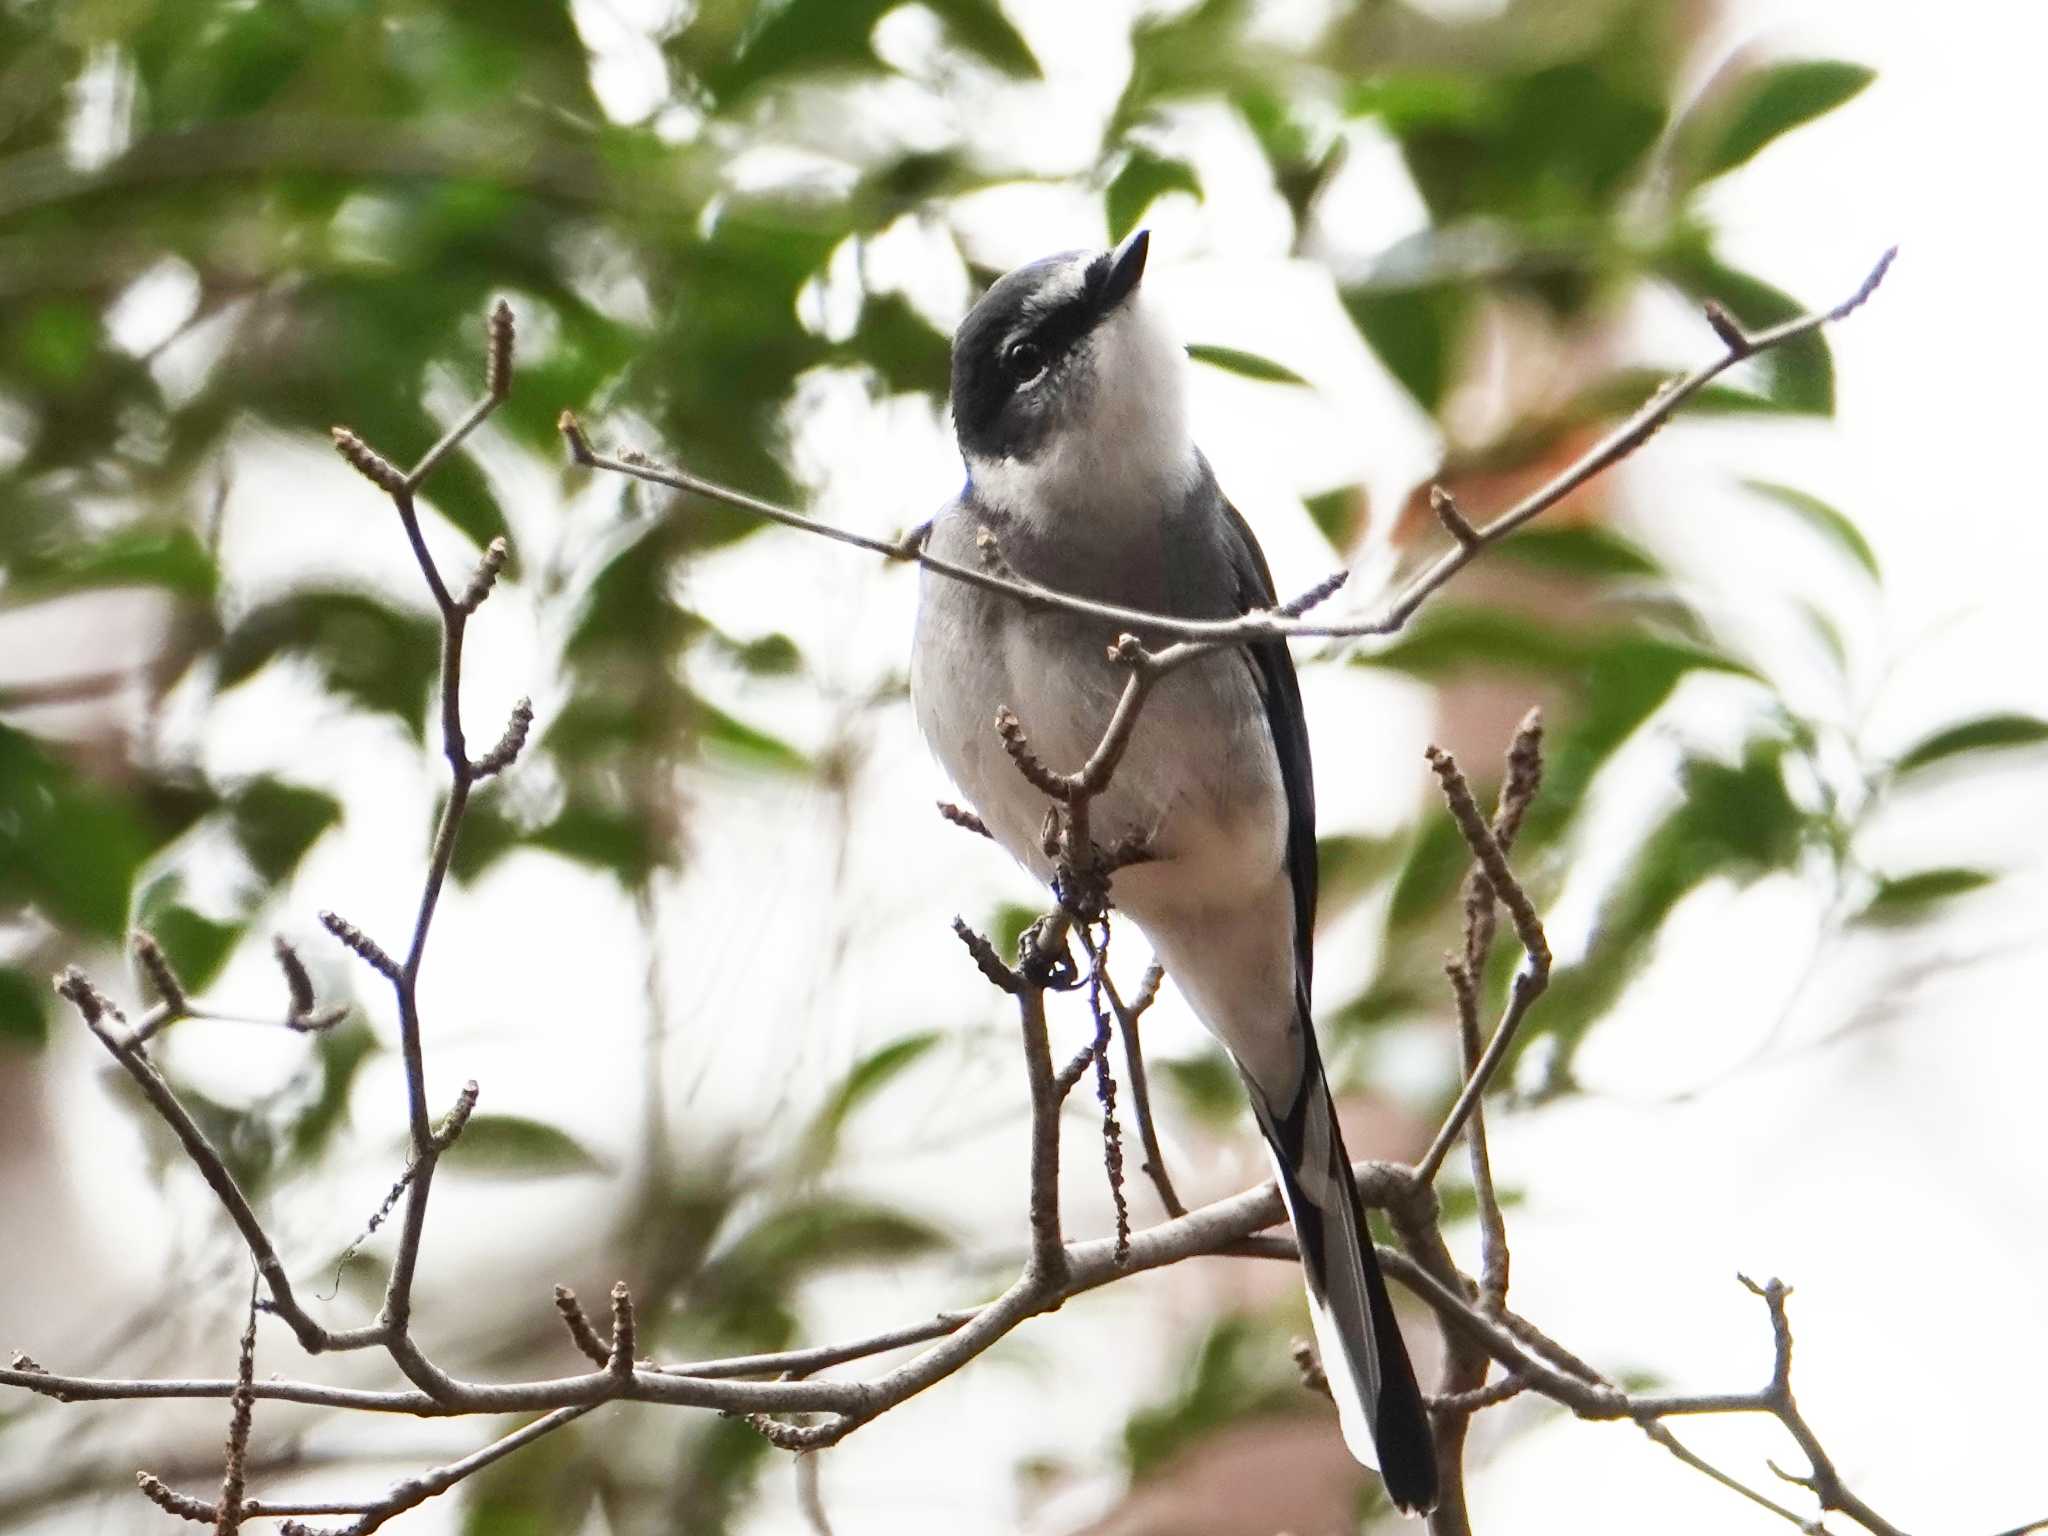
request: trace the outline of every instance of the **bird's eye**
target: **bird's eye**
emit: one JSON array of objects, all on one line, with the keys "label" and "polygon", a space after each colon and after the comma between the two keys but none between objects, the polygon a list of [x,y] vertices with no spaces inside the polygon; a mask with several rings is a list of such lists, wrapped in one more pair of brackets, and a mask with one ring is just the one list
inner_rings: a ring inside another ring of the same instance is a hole
[{"label": "bird's eye", "polygon": [[1044,372],[1046,364],[1043,352],[1037,345],[1027,341],[1020,341],[1010,345],[1003,353],[1003,366],[1013,382],[1019,384],[1028,383]]}]

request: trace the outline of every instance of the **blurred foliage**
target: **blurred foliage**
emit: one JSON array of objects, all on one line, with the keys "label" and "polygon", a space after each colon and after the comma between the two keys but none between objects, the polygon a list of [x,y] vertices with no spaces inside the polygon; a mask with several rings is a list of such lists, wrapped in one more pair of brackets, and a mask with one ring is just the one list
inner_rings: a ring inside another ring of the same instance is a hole
[{"label": "blurred foliage", "polygon": [[[993,0],[700,0],[634,33],[645,99],[606,98],[595,22],[559,3],[23,0],[0,7],[0,607],[15,624],[56,602],[150,600],[156,654],[111,690],[91,655],[47,654],[48,675],[0,689],[0,1048],[34,1048],[48,1029],[47,975],[59,961],[146,923],[196,987],[254,941],[346,804],[289,778],[221,776],[155,729],[169,705],[200,718],[263,675],[292,677],[432,748],[435,635],[415,590],[341,586],[321,570],[263,584],[223,565],[221,488],[247,444],[313,443],[344,421],[396,462],[412,462],[446,425],[421,402],[476,379],[486,304],[508,296],[521,323],[519,386],[495,422],[506,450],[557,463],[556,411],[589,406],[699,471],[774,497],[794,494],[781,412],[812,369],[856,369],[876,396],[945,393],[945,326],[903,293],[861,290],[857,320],[828,334],[807,301],[880,236],[903,227],[959,246],[955,206],[983,190],[1045,178],[967,131],[986,92],[1027,88],[1041,71],[1013,5]],[[1199,0],[1149,9],[1130,32],[1130,72],[1087,162],[1058,174],[1101,198],[1106,233],[1132,229],[1160,198],[1204,198],[1209,171],[1177,132],[1183,108],[1220,104],[1264,162],[1304,252],[1327,256],[1361,342],[1444,431],[1446,484],[1539,470],[1647,389],[1656,371],[1636,363],[1529,401],[1477,441],[1451,429],[1458,390],[1489,367],[1489,321],[1510,314],[1548,343],[1588,353],[1631,296],[1652,284],[1764,325],[1799,307],[1766,277],[1729,263],[1699,194],[1868,82],[1854,64],[1734,58],[1693,98],[1691,9],[1641,0],[1525,0],[1453,21],[1383,0],[1335,8],[1320,36],[1278,45],[1250,0]],[[1747,724],[1735,748],[1683,746],[1668,798],[1633,835],[1587,951],[1564,966],[1528,1040],[1549,1037],[1548,1087],[1569,1088],[1573,1047],[1618,997],[1681,899],[1706,883],[1801,870],[1835,885],[1848,921],[1921,923],[1992,878],[1979,869],[1868,870],[1857,839],[1890,796],[2048,740],[2048,722],[2007,714],[1943,723],[1890,764],[1843,752],[1840,727],[1791,708],[1763,663],[1685,604],[1683,572],[1595,520],[1530,530],[1496,562],[1568,594],[1546,610],[1453,595],[1364,664],[1438,684],[1511,677],[1551,707],[1550,777],[1520,855],[1551,887],[1604,769],[1697,681],[1744,691]],[[691,663],[707,658],[754,681],[801,676],[807,660],[785,636],[729,637],[689,605],[687,562],[753,531],[728,508],[623,497],[602,535],[558,560],[513,561],[547,613],[536,797],[488,797],[472,814],[455,872],[469,881],[521,848],[603,870],[640,899],[685,861],[685,778],[702,767],[816,777],[828,764],[699,693]],[[946,1242],[930,1223],[823,1184],[844,1127],[931,1050],[918,1033],[859,1062],[773,1167],[657,1166],[630,1189],[617,1225],[651,1351],[774,1349],[796,1342],[800,1287],[835,1264],[915,1258]],[[616,1530],[729,1530],[762,1465],[762,1441],[742,1425],[668,1423],[635,1436],[583,1426],[495,1467],[463,1496],[471,1536],[577,1528],[598,1501]],[[1433,809],[1396,836],[1325,838],[1327,910],[1377,903],[1389,960],[1364,994],[1321,1000],[1342,1047],[1443,1009],[1435,970],[1465,853]],[[311,1041],[300,1072],[253,1106],[190,1099],[257,1195],[335,1151],[358,1074],[383,1048],[358,1020]],[[1132,1462],[1142,1470],[1226,1414],[1300,1394],[1235,1321],[1204,1340],[1181,1398],[1132,1422]],[[1320,215],[1354,144],[1391,141],[1428,214],[1427,227],[1389,250],[1350,250]],[[1698,409],[1819,417],[1834,400],[1827,344],[1817,336],[1740,370]],[[502,1115],[473,1120],[450,1171],[588,1175],[605,1164],[558,1127]],[[480,545],[512,524],[505,480],[462,454],[428,488],[438,528]],[[1863,583],[1882,576],[1853,519],[1795,488],[1756,484],[1758,506],[1796,520]],[[1235,1075],[1218,1057],[1159,1064],[1186,1106],[1242,1117]],[[1365,531],[1363,499],[1341,486],[1305,508],[1340,550]],[[1202,345],[1200,361],[1285,388],[1301,380],[1267,358]]]}]

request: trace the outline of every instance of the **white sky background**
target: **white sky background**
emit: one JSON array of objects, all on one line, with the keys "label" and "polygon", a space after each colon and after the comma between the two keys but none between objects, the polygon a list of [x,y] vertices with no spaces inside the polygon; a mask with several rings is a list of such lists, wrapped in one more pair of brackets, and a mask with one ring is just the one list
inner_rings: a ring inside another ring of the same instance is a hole
[{"label": "white sky background", "polygon": [[[1733,1271],[1793,1281],[1800,1400],[1855,1488],[1905,1528],[1987,1533],[2045,1513],[2033,1384],[2048,1353],[2048,1139],[2040,1134],[2041,782],[2016,771],[1976,797],[1932,796],[1886,867],[1978,861],[2018,871],[1953,940],[1958,964],[1889,1017],[1823,1049],[1796,1048],[1855,1016],[1857,965],[1807,994],[1772,1065],[1720,1080],[1786,1006],[1815,913],[1790,882],[1694,896],[1650,972],[1581,1058],[1593,1093],[1555,1111],[1492,1117],[1496,1170],[1527,1197],[1511,1218],[1517,1306],[1595,1362],[1703,1390],[1750,1387],[1768,1370],[1768,1328]],[[1835,5],[1738,0],[1725,45],[1870,62],[1880,76],[1866,96],[1730,177],[1712,203],[1730,257],[1818,306],[1834,302],[1892,241],[1905,249],[1879,299],[1834,334],[1840,417],[1833,426],[1682,425],[1628,465],[1633,505],[1669,511],[1643,535],[1700,556],[1738,594],[1758,560],[1721,537],[1722,487],[1740,474],[1796,483],[1851,511],[1885,562],[1885,597],[1858,642],[1898,667],[1869,697],[1869,745],[1882,752],[1972,708],[2048,709],[2037,617],[2048,551],[2036,454],[2045,335],[2036,292],[2041,12],[2003,0]],[[819,675],[746,697],[746,711],[818,746],[846,725],[864,757],[850,826],[824,792],[714,775],[698,789],[693,866],[667,908],[673,1107],[684,1137],[787,1113],[875,1045],[915,1027],[989,1033],[1003,1018],[944,926],[1033,893],[1022,877],[927,814],[942,786],[904,709],[858,714],[853,703],[907,643],[913,581],[841,549],[771,531],[692,573],[690,600],[737,634],[789,629]],[[1177,1330],[1253,1279],[1215,1262],[1075,1305],[859,1435],[824,1461],[825,1492],[839,1534],[1070,1529],[1115,1496],[1124,1416],[1169,1390]],[[1285,226],[1253,175],[1222,172],[1204,205],[1161,204],[1149,277],[1194,339],[1240,345],[1285,361],[1319,386],[1311,397],[1197,370],[1196,430],[1292,591],[1323,575],[1330,560],[1293,498],[1363,474],[1382,507],[1432,462],[1427,430],[1354,339],[1318,269],[1284,262]],[[623,1153],[639,1093],[640,957],[617,954],[632,917],[605,882],[560,870],[544,915],[513,867],[445,906],[424,988],[435,1103],[475,1075],[492,1110],[542,1114]],[[410,921],[429,768],[376,723],[340,724],[287,687],[253,687],[216,723],[208,758],[220,770],[279,764],[350,787],[349,826],[317,849],[293,895],[389,935]],[[1619,1426],[1583,1426],[1552,1412],[1503,1441],[1518,1408],[1482,1419],[1470,1487],[1478,1529],[1681,1532],[1782,1530]],[[957,1051],[921,1072],[856,1134],[860,1182],[951,1223],[978,1253],[1021,1240],[1022,1084],[1001,1053]],[[485,1260],[493,1307],[540,1308],[556,1278],[595,1288],[574,1257],[602,1191],[562,1184],[519,1195],[454,1180],[438,1189],[423,1278],[429,1347],[489,1326],[452,1299]],[[376,500],[314,451],[268,444],[245,456],[229,518],[230,555],[252,585],[321,562],[409,580],[402,541],[365,535]],[[918,518],[958,484],[942,418],[913,403],[875,412],[828,388],[801,417],[800,461],[826,517],[879,530]],[[1390,678],[1324,670],[1308,685],[1328,825],[1380,831],[1405,822],[1421,790],[1428,698]],[[61,1256],[147,1286],[173,1227],[133,1169],[138,1144],[89,1087],[92,1061],[74,1039],[52,1057],[80,1093],[64,1123],[71,1176],[104,1227],[22,1282],[44,1317],[66,1316]],[[976,1280],[921,1272],[851,1276],[816,1289],[809,1331],[832,1338],[974,1299]],[[1102,238],[1097,205],[1032,194],[986,199],[968,219],[977,257],[999,264]],[[488,738],[539,654],[532,605],[508,590],[478,626],[467,689],[472,730]],[[1012,0],[1063,102],[1114,93],[1124,66],[1071,45],[1099,31],[1082,0]],[[286,1252],[329,1252],[380,1194],[389,1169],[370,1156],[329,1198],[280,1205]],[[180,1062],[228,1099],[289,1068],[293,1046],[188,1030]],[[570,529],[554,470],[494,454],[524,548]],[[1743,1476],[1795,1454],[1765,1426],[1701,1422],[1691,1440]],[[1398,185],[1367,179],[1342,214],[1390,241],[1420,218]],[[1257,1170],[1169,1141],[1187,1194],[1226,1194]],[[1071,1138],[1070,1224],[1102,1229],[1090,1119]],[[395,1061],[359,1090],[366,1154],[402,1119]],[[1047,1505],[1027,1504],[1011,1471],[1023,1454],[1057,1457],[1082,1474]],[[1643,336],[1664,356],[1700,355],[1712,340],[1683,313],[1645,307]],[[1054,133],[1060,120],[1007,93],[990,104],[988,134]],[[750,1531],[796,1529],[787,1477],[774,1472]],[[1169,1053],[1194,1027],[1169,1007],[1152,1038]],[[453,1501],[407,1518],[421,1534],[453,1529]],[[287,506],[304,542],[280,544],[276,516]],[[253,958],[227,985],[271,985]]]}]

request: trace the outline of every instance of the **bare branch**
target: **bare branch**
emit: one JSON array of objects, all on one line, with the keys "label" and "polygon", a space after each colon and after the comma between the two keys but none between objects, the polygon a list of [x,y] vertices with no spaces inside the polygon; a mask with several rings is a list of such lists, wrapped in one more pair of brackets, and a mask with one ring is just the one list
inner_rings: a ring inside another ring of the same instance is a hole
[{"label": "bare branch", "polygon": [[247,1322],[239,1347],[236,1389],[231,1398],[231,1416],[225,1451],[223,1476],[215,1508],[215,1536],[235,1536],[242,1524],[247,1448],[253,1421],[253,1363],[256,1333],[256,1278],[252,1276]]},{"label": "bare branch", "polygon": [[1075,596],[1005,575],[944,560],[907,541],[891,542],[837,527],[681,469],[664,468],[643,456],[607,456],[596,452],[573,414],[565,411],[558,422],[573,461],[581,465],[621,474],[728,505],[750,514],[895,560],[914,560],[929,571],[1028,603],[1061,610],[1157,638],[1230,644],[1277,637],[1355,638],[1391,634],[1402,628],[1422,604],[1475,558],[1637,450],[1685,404],[1732,366],[1844,318],[1874,294],[1896,255],[1896,248],[1886,252],[1848,299],[1825,312],[1801,317],[1753,334],[1739,334],[1739,345],[1717,327],[1720,354],[1670,384],[1560,473],[1485,524],[1410,579],[1381,612],[1373,617],[1314,623],[1277,611],[1231,619],[1188,619]]},{"label": "bare branch", "polygon": [[351,430],[342,426],[335,426],[330,430],[331,439],[339,455],[353,468],[380,489],[393,496],[404,495],[408,489],[405,473],[373,449]]},{"label": "bare branch", "polygon": [[1431,509],[1461,548],[1476,549],[1482,541],[1482,536],[1465,517],[1450,492],[1442,486],[1432,486],[1429,493]]},{"label": "bare branch", "polygon": [[608,1365],[612,1351],[597,1335],[574,1292],[568,1286],[557,1284],[554,1289],[555,1305],[576,1347],[597,1365]]},{"label": "bare branch", "polygon": [[523,696],[515,704],[504,732],[499,741],[480,759],[471,766],[471,776],[476,779],[482,779],[501,773],[513,763],[524,746],[534,717],[531,701]]},{"label": "bare branch", "polygon": [[501,298],[493,307],[489,318],[486,366],[486,393],[491,402],[501,402],[508,397],[511,385],[514,342],[514,315],[508,303]]},{"label": "bare branch", "polygon": [[289,1001],[288,1021],[302,1021],[312,1016],[317,1006],[317,998],[310,974],[293,945],[282,936],[273,936],[273,954],[286,981]]},{"label": "bare branch", "polygon": [[387,979],[396,980],[399,974],[399,965],[378,943],[353,924],[332,911],[323,910],[318,914],[319,920],[339,941]]},{"label": "bare branch", "polygon": [[943,819],[954,825],[984,838],[992,838],[992,834],[981,818],[973,812],[953,802],[941,801],[937,803],[938,812]]},{"label": "bare branch", "polygon": [[457,600],[459,607],[466,613],[474,613],[488,597],[509,557],[509,546],[503,536],[492,538],[463,592]]},{"label": "bare branch", "polygon": [[606,1367],[609,1375],[621,1382],[631,1381],[635,1364],[635,1317],[630,1293],[624,1281],[614,1283],[611,1293],[612,1319],[612,1337]]},{"label": "bare branch", "polygon": [[[1450,755],[1432,746],[1427,755],[1440,780],[1448,806],[1491,889],[1486,905],[1497,898],[1509,911],[1527,956],[1511,987],[1509,1003],[1486,1048],[1467,1075],[1464,1087],[1416,1170],[1420,1180],[1432,1181],[1507,1053],[1523,1019],[1548,985],[1551,963],[1549,947],[1533,905],[1509,867],[1502,844],[1481,814],[1463,777]],[[1539,761],[1540,719],[1526,719],[1511,758],[1524,756],[1528,778],[1521,805],[1534,794]],[[1509,811],[1518,801],[1504,794],[1502,809],[1510,835],[1519,824],[1521,811]],[[1476,1010],[1477,986],[1473,978],[1471,1006]],[[1515,770],[1511,768],[1509,789],[1515,789]]]},{"label": "bare branch", "polygon": [[148,932],[138,929],[131,935],[131,946],[139,964],[149,979],[164,1007],[176,1016],[190,1012],[191,1004],[185,988],[156,939]]}]

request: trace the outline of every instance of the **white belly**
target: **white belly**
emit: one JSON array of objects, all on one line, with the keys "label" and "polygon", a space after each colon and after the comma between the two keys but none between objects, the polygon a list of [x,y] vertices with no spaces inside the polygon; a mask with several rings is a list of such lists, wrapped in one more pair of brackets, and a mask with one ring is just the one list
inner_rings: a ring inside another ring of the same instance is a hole
[{"label": "white belly", "polygon": [[[1262,1082],[1284,1081],[1296,1064],[1292,894],[1284,865],[1288,820],[1284,787],[1251,667],[1242,652],[1220,650],[1164,678],[1145,706],[1124,759],[1091,812],[1093,836],[1104,847],[1133,834],[1144,838],[1153,859],[1117,873],[1112,902],[1139,925],[1202,1020]],[[1056,772],[1078,771],[1100,741],[1129,673],[1106,656],[1114,627],[1057,613],[1002,612],[1009,600],[927,573],[911,679],[916,719],[943,767],[1004,848],[1044,881],[1054,873],[1039,840],[1049,800],[1022,778],[993,727],[997,710],[1006,705],[1018,716],[1036,755]]]}]

